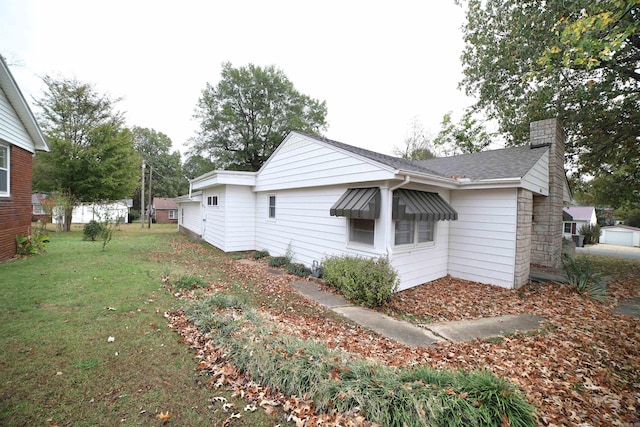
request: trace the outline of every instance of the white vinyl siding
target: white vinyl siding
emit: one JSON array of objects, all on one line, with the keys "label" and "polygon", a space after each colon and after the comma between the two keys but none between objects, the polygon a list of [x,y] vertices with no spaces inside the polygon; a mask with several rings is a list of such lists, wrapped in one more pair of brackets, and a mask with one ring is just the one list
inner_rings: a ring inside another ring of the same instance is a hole
[{"label": "white vinyl siding", "polygon": [[352,247],[348,244],[349,222],[348,218],[330,216],[329,212],[331,207],[342,195],[347,188],[343,186],[280,191],[277,195],[277,221],[269,220],[265,214],[268,208],[268,200],[267,193],[258,193],[256,199],[258,203],[256,207],[256,249],[267,250],[274,256],[284,256],[290,244],[293,255],[293,260],[310,266],[314,260],[320,261],[327,256],[335,255],[372,256],[382,255],[382,251],[376,252],[374,247],[363,245]]},{"label": "white vinyl siding", "polygon": [[392,179],[394,175],[392,170],[381,166],[370,161],[358,158],[352,154],[342,152],[333,147],[328,147],[315,140],[293,132],[283,142],[276,152],[263,167],[258,174],[256,181],[256,191],[267,191],[271,190],[336,185],[386,179]]},{"label": "white vinyl siding", "polygon": [[35,152],[34,144],[25,127],[7,98],[6,94],[0,89],[0,123],[3,123],[0,127],[0,139],[25,149],[33,153]]},{"label": "white vinyl siding", "polygon": [[449,274],[454,277],[511,288],[514,282],[516,237],[517,199],[517,189],[496,189],[498,190],[451,191],[451,205],[458,213],[458,221],[451,221],[449,235]]},{"label": "white vinyl siding", "polygon": [[548,165],[549,159],[549,153],[547,150],[522,179],[522,187],[531,191],[534,193],[547,196],[549,193],[549,169]]},{"label": "white vinyl siding", "polygon": [[179,222],[181,226],[189,230],[199,236],[202,234],[202,224],[201,205],[199,201],[189,201],[185,202],[178,203],[179,209]]},{"label": "white vinyl siding", "polygon": [[206,206],[205,211],[205,225],[204,240],[226,252],[249,250],[255,249],[255,227],[254,223],[255,207],[255,196],[251,189],[245,186],[231,185],[222,185],[209,190],[205,190],[203,195],[208,202],[210,196],[218,197],[218,205]]}]

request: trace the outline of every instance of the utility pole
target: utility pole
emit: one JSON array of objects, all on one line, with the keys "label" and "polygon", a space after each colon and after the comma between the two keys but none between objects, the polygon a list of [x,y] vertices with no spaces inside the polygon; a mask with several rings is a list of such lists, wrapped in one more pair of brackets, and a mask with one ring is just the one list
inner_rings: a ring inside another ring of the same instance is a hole
[{"label": "utility pole", "polygon": [[144,228],[145,218],[145,211],[144,204],[145,200],[144,196],[145,184],[145,170],[146,166],[144,161],[143,159],[142,168],[142,174],[141,195],[141,228]]},{"label": "utility pole", "polygon": [[[151,164],[150,166],[150,170],[148,196],[148,204],[149,210],[151,210],[152,204],[152,178],[153,168]],[[151,219],[151,212],[149,212],[148,219],[148,229],[149,227],[150,229],[152,220]]]}]

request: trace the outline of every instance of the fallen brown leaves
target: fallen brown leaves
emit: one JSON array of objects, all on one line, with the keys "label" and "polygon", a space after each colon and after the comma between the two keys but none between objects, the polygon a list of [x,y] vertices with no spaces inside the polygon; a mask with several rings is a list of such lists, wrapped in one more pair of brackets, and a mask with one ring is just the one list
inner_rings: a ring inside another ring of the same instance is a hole
[{"label": "fallen brown leaves", "polygon": [[[415,348],[405,346],[353,324],[297,294],[288,283],[300,279],[293,276],[267,274],[265,264],[249,265],[230,261],[218,265],[225,270],[229,279],[256,296],[256,302],[284,332],[303,338],[324,341],[330,347],[395,366],[422,364],[444,369],[487,369],[514,382],[524,390],[529,400],[538,408],[540,425],[629,425],[640,421],[638,410],[640,403],[640,319],[611,314],[616,298],[640,296],[640,279],[632,279],[610,285],[614,300],[606,302],[596,301],[556,284],[536,284],[516,291],[447,277],[397,294],[383,311],[393,315],[403,314],[440,321],[469,319],[507,314],[528,313],[543,316],[548,319],[543,330],[535,334],[521,334],[490,342],[444,343],[429,347]],[[220,350],[214,347],[180,316],[172,315],[169,326],[177,329],[198,352],[201,362],[199,367],[210,371],[212,384],[216,387],[230,387],[238,395],[263,408],[281,406],[288,409],[291,421],[308,420],[319,421],[313,413],[313,403],[293,397],[280,395],[262,387],[236,371]],[[336,423],[335,413],[332,425],[359,425],[355,418]],[[226,289],[228,284],[214,284],[212,289]]]}]

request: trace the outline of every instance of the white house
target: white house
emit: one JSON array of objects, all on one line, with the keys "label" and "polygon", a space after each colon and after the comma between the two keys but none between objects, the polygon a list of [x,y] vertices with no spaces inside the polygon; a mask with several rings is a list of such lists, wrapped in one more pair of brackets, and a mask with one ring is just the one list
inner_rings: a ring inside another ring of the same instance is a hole
[{"label": "white house", "polygon": [[563,216],[563,236],[570,239],[572,235],[578,235],[580,228],[586,225],[597,225],[597,220],[595,207],[591,206],[571,206],[569,207],[564,207],[563,211],[566,215]]},{"label": "white house", "polygon": [[[112,222],[127,223],[129,209],[126,200],[106,203],[82,203],[74,207],[72,213],[72,223],[77,224],[86,224],[93,220],[100,222],[108,219]],[[61,213],[63,208],[55,208],[52,218],[52,222],[56,224],[64,221],[64,215]]]},{"label": "white house", "polygon": [[331,255],[350,255],[368,257],[388,256],[400,276],[400,289],[406,289],[447,275],[512,288],[527,284],[531,263],[558,267],[560,258],[562,235],[562,206],[570,197],[564,169],[564,134],[555,119],[531,123],[531,145],[453,157],[418,161],[400,159],[315,136],[291,132],[258,172],[212,171],[190,181],[190,194],[178,198],[179,228],[225,251],[268,250],[271,255],[284,255],[288,249],[293,253],[293,260],[307,265]]},{"label": "white house", "polygon": [[617,225],[615,226],[601,227],[601,235],[600,242],[604,244],[627,246],[640,247],[640,228],[621,225]]}]

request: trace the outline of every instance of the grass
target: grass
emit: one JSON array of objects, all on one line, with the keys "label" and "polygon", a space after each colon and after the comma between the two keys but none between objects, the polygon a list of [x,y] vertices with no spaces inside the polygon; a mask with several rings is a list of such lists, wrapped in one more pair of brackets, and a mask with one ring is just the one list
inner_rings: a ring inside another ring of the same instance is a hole
[{"label": "grass", "polygon": [[[121,226],[104,252],[100,242],[82,241],[82,227],[74,227],[70,233],[52,234],[45,254],[0,264],[0,368],[3,380],[0,386],[0,426],[40,425],[65,425],[84,426],[107,425],[162,425],[156,414],[169,411],[173,416],[168,423],[183,426],[222,425],[230,414],[209,406],[212,396],[223,396],[238,407],[243,407],[245,403],[220,390],[210,391],[203,384],[207,381],[195,370],[197,362],[193,354],[166,325],[163,313],[172,310],[178,303],[162,286],[162,275],[169,273],[177,278],[194,273],[186,269],[207,253],[177,254],[170,243],[179,238],[174,226],[155,225],[150,230],[134,225]],[[243,413],[241,424],[263,426],[278,425],[281,415],[268,415],[261,411]],[[219,279],[215,270],[207,270],[205,280],[211,281]]]}]

